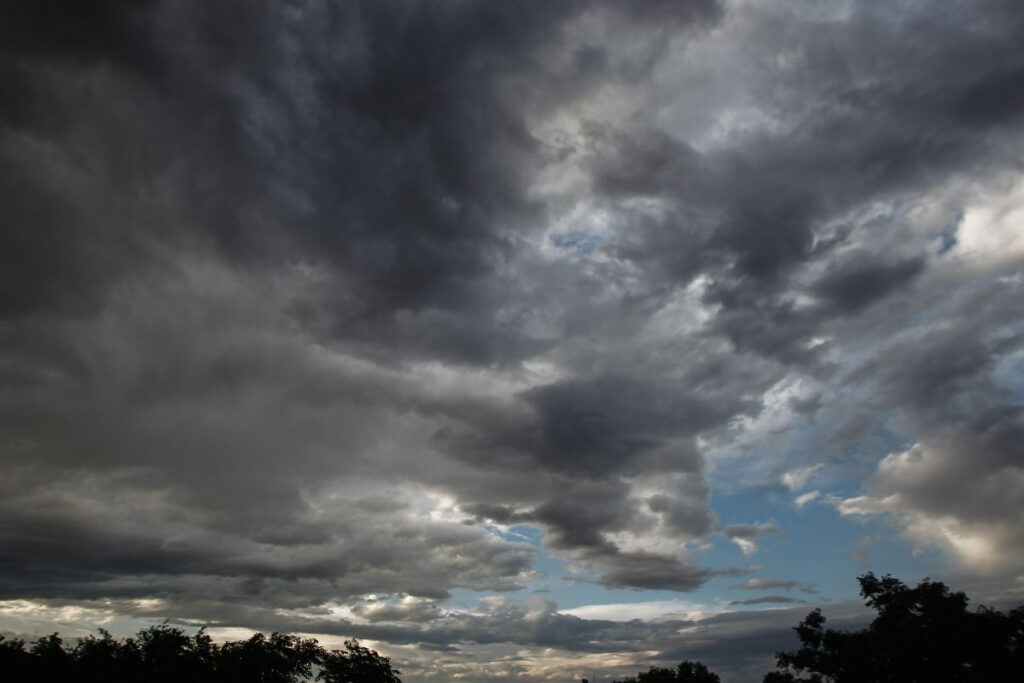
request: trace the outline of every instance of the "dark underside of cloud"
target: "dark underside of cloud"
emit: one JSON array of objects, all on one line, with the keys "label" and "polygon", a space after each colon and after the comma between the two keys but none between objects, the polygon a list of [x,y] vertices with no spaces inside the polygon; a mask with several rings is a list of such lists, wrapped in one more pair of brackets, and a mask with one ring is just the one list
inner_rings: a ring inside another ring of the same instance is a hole
[{"label": "dark underside of cloud", "polygon": [[[542,531],[542,547],[586,581],[611,588],[695,591],[714,577],[744,575],[759,541],[785,538],[786,530],[766,517],[722,523],[711,493],[738,465],[708,466],[714,455],[752,452],[731,486],[775,486],[784,471],[819,465],[873,474],[835,507],[844,515],[886,515],[913,542],[962,552],[950,538],[981,539],[985,566],[1012,569],[1023,536],[1021,362],[1024,345],[1020,220],[1024,66],[1022,5],[1009,1],[889,7],[867,2],[800,15],[783,3],[684,2],[62,2],[15,0],[0,8],[0,598],[61,602],[160,598],[169,617],[275,630],[284,611],[312,630],[447,650],[458,643],[511,643],[607,652],[659,625],[580,619],[543,607],[515,615],[443,612],[443,601],[460,590],[513,595],[534,577],[538,546],[500,533],[518,524]],[[812,451],[755,450],[779,413],[826,431]],[[707,566],[699,548],[726,539],[741,547],[731,564]],[[749,580],[738,588],[804,589],[794,581]],[[877,451],[880,431],[898,435],[906,452]],[[798,603],[788,595],[765,595],[733,604]],[[334,622],[327,608],[340,604],[353,618]]]}]

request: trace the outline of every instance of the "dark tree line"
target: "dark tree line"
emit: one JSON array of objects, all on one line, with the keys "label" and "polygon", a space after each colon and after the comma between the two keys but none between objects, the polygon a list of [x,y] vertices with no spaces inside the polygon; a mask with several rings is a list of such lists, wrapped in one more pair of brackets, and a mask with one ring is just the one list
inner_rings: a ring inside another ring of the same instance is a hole
[{"label": "dark tree line", "polygon": [[683,660],[675,669],[652,667],[646,672],[640,672],[634,677],[628,677],[620,681],[613,681],[613,683],[720,683],[719,675],[712,673],[703,663]]},{"label": "dark tree line", "polygon": [[400,672],[391,668],[390,659],[353,641],[345,641],[343,650],[327,651],[314,640],[278,633],[267,636],[259,632],[248,639],[217,644],[203,631],[190,635],[176,627],[161,625],[142,630],[133,638],[118,640],[102,629],[99,637],[92,636],[79,640],[75,646],[67,646],[56,633],[39,639],[27,648],[25,641],[0,639],[0,677],[13,683],[246,683],[295,683],[313,678],[326,683],[401,683]]}]

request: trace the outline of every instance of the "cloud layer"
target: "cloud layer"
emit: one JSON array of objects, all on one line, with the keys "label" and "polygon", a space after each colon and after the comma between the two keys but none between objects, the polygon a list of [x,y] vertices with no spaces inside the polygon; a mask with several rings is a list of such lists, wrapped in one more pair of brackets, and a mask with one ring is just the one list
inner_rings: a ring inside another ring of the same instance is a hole
[{"label": "cloud layer", "polygon": [[[846,520],[883,519],[914,549],[939,549],[945,566],[1000,582],[1020,572],[1024,359],[1022,122],[1024,12],[1010,0],[954,4],[937,13],[930,3],[585,2],[550,3],[434,2],[115,3],[10,2],[0,12],[0,193],[5,199],[0,251],[0,599],[40,606],[110,604],[137,618],[136,601],[159,600],[161,617],[274,630],[276,614],[306,632],[356,636],[428,653],[477,646],[464,664],[496,656],[492,680],[565,675],[561,664],[501,667],[497,647],[512,644],[637,662],[699,651],[667,644],[683,622],[650,620],[628,624],[571,616],[525,588],[547,579],[614,588],[692,593],[716,578],[748,575],[763,543],[802,543],[772,508],[728,507],[720,496],[770,490],[805,510],[831,507]],[[798,601],[814,580],[748,578],[734,587],[787,592],[729,600],[737,607]],[[777,641],[735,635],[731,626],[770,612],[716,616],[704,658],[729,634],[758,663]],[[423,653],[423,675],[453,676],[455,661]],[[446,607],[448,599],[480,593],[496,610]]]}]

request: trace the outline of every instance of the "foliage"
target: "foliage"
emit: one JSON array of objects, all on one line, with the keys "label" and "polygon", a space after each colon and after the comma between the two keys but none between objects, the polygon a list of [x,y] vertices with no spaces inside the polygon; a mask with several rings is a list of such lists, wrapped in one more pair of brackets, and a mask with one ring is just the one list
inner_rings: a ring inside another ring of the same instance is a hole
[{"label": "foliage", "polygon": [[953,683],[979,683],[1004,680],[1024,680],[1024,606],[1005,614],[983,606],[973,613],[967,609],[968,599],[963,592],[951,592],[943,583],[925,580],[912,589],[890,575],[881,578],[869,573],[859,577],[861,596],[878,614],[869,627],[856,631],[838,631],[825,628],[825,618],[818,609],[813,610],[795,629],[802,645],[798,649],[776,654],[778,670],[764,676],[764,683],[806,682],[811,683],[931,683],[938,681]]},{"label": "foliage", "polygon": [[315,678],[329,683],[401,683],[400,672],[391,668],[389,659],[355,641],[345,641],[345,650],[326,651],[316,640],[278,633],[267,636],[259,632],[246,640],[217,644],[202,630],[191,636],[181,629],[164,624],[142,630],[133,638],[118,641],[107,631],[82,639],[73,647],[66,646],[57,633],[38,639],[27,650],[25,641],[0,639],[0,670],[6,680],[40,683],[215,683],[294,683]]},{"label": "foliage", "polygon": [[273,633],[269,638],[259,632],[247,640],[226,643],[220,647],[218,668],[224,681],[251,681],[255,683],[288,683],[309,678],[312,674],[312,667],[321,661],[325,653],[315,640],[305,640],[295,636]]},{"label": "foliage", "polygon": [[378,655],[375,651],[360,646],[355,640],[344,642],[345,652],[336,650],[325,654],[321,663],[322,668],[316,679],[330,683],[343,683],[369,681],[384,683],[400,683],[399,672],[391,668],[389,658]]},{"label": "foliage", "polygon": [[629,677],[621,681],[616,681],[612,683],[719,683],[719,676],[709,671],[705,665],[699,662],[684,660],[675,669],[652,667],[646,672],[639,672],[636,677]]}]

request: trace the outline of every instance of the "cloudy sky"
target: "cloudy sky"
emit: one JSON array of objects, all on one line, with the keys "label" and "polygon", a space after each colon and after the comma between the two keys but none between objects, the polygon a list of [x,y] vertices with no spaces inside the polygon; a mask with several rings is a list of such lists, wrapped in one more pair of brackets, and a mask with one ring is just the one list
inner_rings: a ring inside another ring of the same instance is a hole
[{"label": "cloudy sky", "polygon": [[790,628],[815,605],[840,624],[861,620],[855,576],[870,569],[912,582],[931,575],[994,605],[1024,601],[1024,6],[1016,0],[858,2],[854,0],[532,1],[71,2],[14,0],[0,12],[0,632],[83,634],[102,626],[122,634],[165,619],[236,638],[255,629],[313,634],[328,643],[352,636],[394,657],[407,682],[565,680],[699,658],[732,682],[759,681],[776,651],[796,644]]}]

